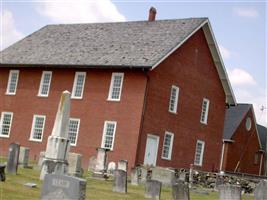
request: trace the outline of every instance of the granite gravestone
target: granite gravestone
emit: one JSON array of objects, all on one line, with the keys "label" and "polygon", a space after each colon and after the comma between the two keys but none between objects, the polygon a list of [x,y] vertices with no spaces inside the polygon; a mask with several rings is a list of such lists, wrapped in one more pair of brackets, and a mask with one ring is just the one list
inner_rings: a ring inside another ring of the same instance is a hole
[{"label": "granite gravestone", "polygon": [[117,169],[123,170],[127,172],[128,166],[128,161],[126,160],[121,160],[119,161],[118,162],[118,168]]},{"label": "granite gravestone", "polygon": [[172,186],[174,183],[176,179],[175,172],[173,169],[171,169],[160,167],[153,167],[152,170],[151,178],[152,180],[156,180],[160,181],[163,185],[170,186]]},{"label": "granite gravestone", "polygon": [[267,180],[261,180],[259,184],[257,184],[255,189],[254,194],[255,200],[266,200],[267,198]]},{"label": "granite gravestone", "polygon": [[63,175],[50,174],[46,174],[44,180],[41,192],[41,200],[85,200],[86,198],[86,180],[80,178]]},{"label": "granite gravestone", "polygon": [[147,182],[146,180],[145,189],[145,198],[150,198],[159,200],[160,199],[161,191],[162,183],[156,180],[148,180]]},{"label": "granite gravestone", "polygon": [[22,147],[21,145],[20,149],[19,158],[19,164],[23,166],[25,168],[29,167],[28,166],[29,158],[29,153],[30,149],[26,147]]},{"label": "granite gravestone", "polygon": [[132,168],[131,173],[131,185],[139,185],[140,181],[140,171],[139,167],[134,167],[136,168]]},{"label": "granite gravestone", "polygon": [[73,153],[69,153],[68,158],[68,174],[72,176],[81,177],[82,175],[82,171],[81,162],[82,156],[81,154]]},{"label": "granite gravestone", "polygon": [[219,199],[222,200],[241,200],[241,187],[236,185],[220,185],[218,186],[219,192]]},{"label": "granite gravestone", "polygon": [[113,175],[115,170],[116,170],[116,163],[114,162],[109,162],[107,171],[109,172],[107,173]]},{"label": "granite gravestone", "polygon": [[92,177],[96,178],[103,179],[105,174],[107,170],[107,150],[103,148],[97,148],[97,154],[96,159],[95,168],[93,172]]},{"label": "granite gravestone", "polygon": [[45,151],[41,151],[39,155],[38,164],[37,165],[40,169],[42,166],[43,160],[45,156]]},{"label": "granite gravestone", "polygon": [[175,200],[189,200],[190,198],[189,188],[188,184],[184,183],[184,182],[179,180],[178,182],[173,185],[172,186],[172,199]]},{"label": "granite gravestone", "polygon": [[18,163],[19,157],[20,145],[16,143],[11,143],[9,146],[9,150],[7,164],[7,172],[10,173],[15,174],[17,173]]},{"label": "granite gravestone", "polygon": [[115,192],[123,193],[127,193],[127,172],[123,171],[125,170],[120,170],[118,169],[114,171],[114,175],[113,190]]}]

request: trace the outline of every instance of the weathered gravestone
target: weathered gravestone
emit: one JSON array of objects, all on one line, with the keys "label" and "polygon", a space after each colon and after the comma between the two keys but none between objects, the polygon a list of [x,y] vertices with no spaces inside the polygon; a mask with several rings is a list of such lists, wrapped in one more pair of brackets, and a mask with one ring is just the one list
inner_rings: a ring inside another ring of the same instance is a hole
[{"label": "weathered gravestone", "polygon": [[159,199],[157,200],[159,200],[161,195],[161,191],[162,183],[160,181],[154,180],[148,180],[147,182],[146,180],[145,189],[145,198]]},{"label": "weathered gravestone", "polygon": [[127,172],[123,171],[125,170],[120,170],[118,169],[114,171],[114,175],[113,190],[115,192],[123,193],[127,193]]},{"label": "weathered gravestone", "polygon": [[85,200],[86,198],[86,180],[80,178],[63,175],[49,174],[45,175],[45,176],[42,188],[41,195],[41,200]]},{"label": "weathered gravestone", "polygon": [[147,168],[146,168],[142,166],[140,168],[140,174],[141,172],[140,177],[141,175],[140,180],[141,183],[146,183],[147,179],[147,174],[148,176],[147,171],[148,171]]},{"label": "weathered gravestone", "polygon": [[185,183],[182,181],[176,181],[178,182],[173,185],[172,186],[172,199],[175,200],[190,200],[189,185]]},{"label": "weathered gravestone", "polygon": [[267,198],[267,180],[261,180],[259,184],[257,184],[254,192],[254,196],[255,200],[266,200]]},{"label": "weathered gravestone", "polygon": [[7,172],[10,173],[15,174],[17,173],[18,163],[20,147],[20,145],[15,143],[11,143],[9,146],[9,150],[7,164]]},{"label": "weathered gravestone", "polygon": [[40,169],[42,166],[43,160],[45,156],[45,151],[41,151],[39,155],[39,157],[38,164],[37,164]]},{"label": "weathered gravestone", "polygon": [[216,176],[215,189],[218,190],[219,185],[223,185],[224,183],[224,176],[221,174],[217,174]]},{"label": "weathered gravestone", "polygon": [[218,186],[219,192],[219,199],[222,200],[241,200],[241,187],[236,185],[220,185]]},{"label": "weathered gravestone", "polygon": [[173,185],[176,179],[175,175],[175,171],[171,169],[159,167],[155,167],[153,168],[152,169],[152,174],[151,178],[152,180],[156,180],[160,181],[163,185],[169,186]]},{"label": "weathered gravestone", "polygon": [[26,147],[22,147],[21,145],[20,149],[19,158],[19,164],[23,166],[25,168],[29,167],[28,166],[29,158],[29,153],[30,149]]},{"label": "weathered gravestone", "polygon": [[56,117],[53,128],[52,133],[48,138],[47,143],[45,155],[42,165],[42,170],[40,175],[40,179],[43,180],[44,176],[49,173],[62,174],[66,174],[67,172],[67,158],[70,146],[69,141],[68,133],[68,129],[70,109],[70,92],[66,91],[64,91],[61,96],[61,97],[57,112]]},{"label": "weathered gravestone", "polygon": [[186,182],[187,181],[187,177],[186,172],[181,172],[179,175],[179,176],[178,180]]},{"label": "weathered gravestone", "polygon": [[96,161],[96,156],[93,156],[89,158],[89,160],[88,171],[92,172],[95,171]]},{"label": "weathered gravestone", "polygon": [[127,172],[128,166],[128,161],[126,160],[121,160],[119,161],[118,162],[118,168],[117,169],[123,170]]},{"label": "weathered gravestone", "polygon": [[96,178],[103,178],[105,173],[107,170],[107,150],[103,148],[97,148],[97,152],[95,168],[93,172],[93,177]]},{"label": "weathered gravestone", "polygon": [[81,154],[73,153],[69,153],[68,158],[68,174],[74,176],[81,177],[82,173],[82,169],[81,164],[82,155]]},{"label": "weathered gravestone", "polygon": [[107,170],[109,174],[113,175],[115,170],[116,170],[116,163],[114,162],[110,162],[108,165],[108,169]]},{"label": "weathered gravestone", "polygon": [[140,175],[141,171],[139,167],[134,167],[136,168],[132,168],[131,171],[131,185],[139,185],[140,181]]}]

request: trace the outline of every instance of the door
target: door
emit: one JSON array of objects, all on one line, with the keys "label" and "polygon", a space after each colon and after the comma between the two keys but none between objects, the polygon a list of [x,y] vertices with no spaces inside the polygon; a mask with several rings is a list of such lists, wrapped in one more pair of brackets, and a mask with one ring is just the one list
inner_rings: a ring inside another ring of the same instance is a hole
[{"label": "door", "polygon": [[156,166],[157,156],[158,149],[159,137],[154,135],[148,134],[147,137],[146,148],[144,160],[144,165],[151,165]]}]

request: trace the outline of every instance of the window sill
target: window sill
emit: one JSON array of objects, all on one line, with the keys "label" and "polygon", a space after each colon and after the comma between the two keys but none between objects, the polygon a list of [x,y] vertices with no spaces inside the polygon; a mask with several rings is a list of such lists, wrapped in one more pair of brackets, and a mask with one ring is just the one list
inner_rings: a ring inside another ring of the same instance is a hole
[{"label": "window sill", "polygon": [[205,122],[200,121],[200,123],[204,125],[209,125],[207,124],[209,123]]},{"label": "window sill", "polygon": [[0,135],[1,138],[9,138],[9,135]]},{"label": "window sill", "polygon": [[108,97],[107,101],[118,102],[120,102],[120,99],[109,99]]},{"label": "window sill", "polygon": [[43,141],[41,140],[33,139],[29,139],[29,141],[36,142],[42,143],[41,142]]},{"label": "window sill", "polygon": [[169,112],[169,113],[177,115],[177,112],[172,111],[168,110]]},{"label": "window sill", "polygon": [[161,157],[162,161],[163,160],[171,161],[171,158],[167,158]]},{"label": "window sill", "polygon": [[82,98],[84,97],[75,97],[71,96],[71,99],[80,100],[84,99]]},{"label": "window sill", "polygon": [[38,94],[37,97],[44,98],[48,98],[48,95],[42,95]]},{"label": "window sill", "polygon": [[11,96],[15,96],[17,94],[15,93],[5,93],[5,95]]},{"label": "window sill", "polygon": [[202,167],[202,164],[198,164],[194,163],[194,166],[201,167]]}]

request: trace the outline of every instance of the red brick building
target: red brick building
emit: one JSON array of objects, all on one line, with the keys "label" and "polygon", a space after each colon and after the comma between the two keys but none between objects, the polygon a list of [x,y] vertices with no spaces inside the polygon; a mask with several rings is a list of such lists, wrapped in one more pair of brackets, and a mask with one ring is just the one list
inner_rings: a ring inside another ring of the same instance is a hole
[{"label": "red brick building", "polygon": [[221,168],[222,171],[230,172],[249,173],[247,174],[264,175],[265,173],[265,163],[266,141],[266,137],[267,133],[266,129],[262,126],[256,124],[256,119],[254,113],[253,106],[250,104],[239,104],[226,110],[223,142]]},{"label": "red brick building", "polygon": [[87,167],[89,158],[96,154],[96,148],[101,146],[111,150],[108,154],[108,161],[129,160],[129,168],[137,164],[150,164],[169,167],[189,167],[193,162],[197,168],[210,171],[219,169],[221,150],[221,140],[223,133],[225,109],[225,105],[235,105],[235,99],[209,22],[207,18],[196,18],[172,20],[158,20],[154,21],[152,17],[150,21],[111,23],[59,25],[51,25],[47,26],[9,47],[1,52],[0,76],[1,148],[1,154],[6,156],[9,143],[17,142],[24,146],[30,147],[30,158],[38,158],[39,152],[45,150],[47,139],[51,132],[61,92],[65,90],[72,91],[71,114],[69,133],[72,145],[71,151],[83,154],[83,166]]}]

